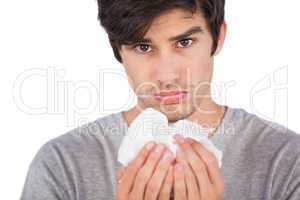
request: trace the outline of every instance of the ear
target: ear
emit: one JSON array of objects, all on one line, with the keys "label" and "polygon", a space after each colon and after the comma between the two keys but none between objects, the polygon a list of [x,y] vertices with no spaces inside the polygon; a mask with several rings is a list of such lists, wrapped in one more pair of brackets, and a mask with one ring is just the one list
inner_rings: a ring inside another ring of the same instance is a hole
[{"label": "ear", "polygon": [[218,44],[215,53],[214,51],[214,56],[215,56],[221,51],[226,37],[227,29],[227,24],[225,20],[224,21],[222,25],[221,24],[220,32],[218,40]]}]

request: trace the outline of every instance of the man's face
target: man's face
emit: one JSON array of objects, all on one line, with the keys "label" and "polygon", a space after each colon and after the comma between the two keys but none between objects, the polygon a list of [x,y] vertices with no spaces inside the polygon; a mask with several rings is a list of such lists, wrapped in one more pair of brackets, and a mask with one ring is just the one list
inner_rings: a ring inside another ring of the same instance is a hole
[{"label": "man's face", "polygon": [[[142,109],[152,107],[162,112],[168,117],[169,121],[175,121],[190,116],[193,112],[197,110],[201,112],[200,103],[205,101],[205,98],[210,98],[210,83],[212,79],[213,69],[213,57],[211,54],[213,41],[206,24],[203,16],[198,12],[193,15],[189,12],[181,9],[175,9],[160,16],[153,21],[150,28],[144,37],[146,40],[134,45],[123,45],[120,52],[125,69],[130,83],[138,98],[138,106]],[[166,97],[164,91],[176,91],[180,93],[176,96],[172,96]],[[175,37],[183,34],[192,29],[192,33],[182,37]]]}]

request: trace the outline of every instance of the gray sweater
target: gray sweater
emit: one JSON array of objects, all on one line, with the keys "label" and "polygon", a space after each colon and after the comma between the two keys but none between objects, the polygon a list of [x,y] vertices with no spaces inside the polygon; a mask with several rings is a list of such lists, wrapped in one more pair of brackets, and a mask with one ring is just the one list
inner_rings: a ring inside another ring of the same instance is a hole
[{"label": "gray sweater", "polygon": [[[239,200],[243,199],[260,200],[300,200],[300,135],[276,123],[264,120],[253,114],[249,113],[243,109],[229,107],[216,133],[212,138],[212,142],[223,152],[223,164],[221,169],[225,185],[225,200]],[[118,112],[97,119],[82,126],[76,128],[58,137],[51,140],[42,146],[31,162],[21,196],[21,200],[108,200],[115,199],[116,191],[116,171],[122,166],[117,160],[117,152],[123,137],[128,128],[122,114]]]}]

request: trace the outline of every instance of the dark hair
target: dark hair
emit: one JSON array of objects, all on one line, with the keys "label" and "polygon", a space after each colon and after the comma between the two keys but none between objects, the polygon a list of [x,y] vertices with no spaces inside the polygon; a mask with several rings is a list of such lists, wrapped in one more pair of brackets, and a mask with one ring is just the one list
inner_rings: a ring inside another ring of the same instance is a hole
[{"label": "dark hair", "polygon": [[122,64],[122,60],[119,51],[123,44],[133,44],[141,40],[147,32],[155,18],[166,12],[176,8],[181,8],[190,11],[192,14],[199,10],[204,16],[213,40],[212,54],[216,51],[217,45],[221,26],[224,20],[224,12],[225,0],[98,0],[98,19],[102,27],[104,28],[108,35],[109,41],[112,47],[115,58]]}]

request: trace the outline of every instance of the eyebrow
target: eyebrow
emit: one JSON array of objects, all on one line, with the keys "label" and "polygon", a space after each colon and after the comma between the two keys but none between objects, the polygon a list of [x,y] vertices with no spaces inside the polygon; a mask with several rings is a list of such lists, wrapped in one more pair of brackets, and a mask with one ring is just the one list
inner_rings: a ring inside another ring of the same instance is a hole
[{"label": "eyebrow", "polygon": [[[203,29],[199,26],[195,26],[193,27],[192,27],[183,33],[176,36],[174,36],[168,39],[168,40],[172,42],[173,41],[181,40],[191,35],[198,33],[203,33]],[[149,38],[144,38],[137,42],[142,43],[152,43],[151,39]]]}]

